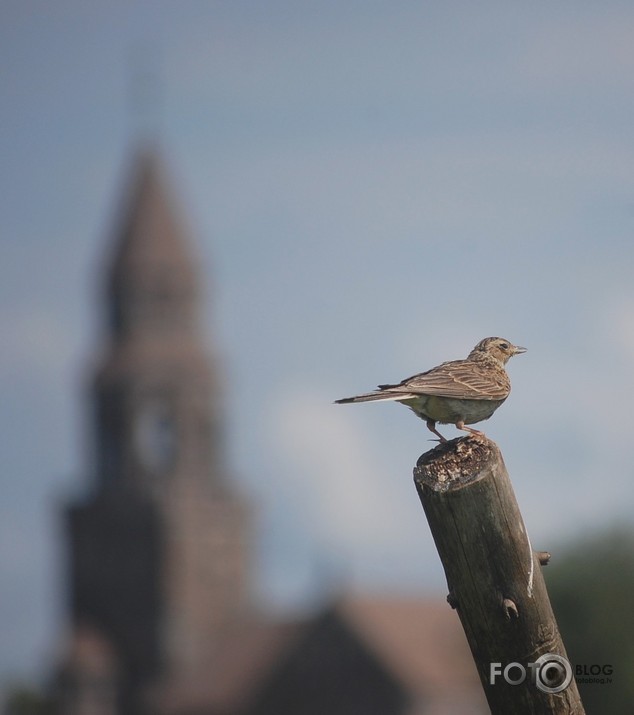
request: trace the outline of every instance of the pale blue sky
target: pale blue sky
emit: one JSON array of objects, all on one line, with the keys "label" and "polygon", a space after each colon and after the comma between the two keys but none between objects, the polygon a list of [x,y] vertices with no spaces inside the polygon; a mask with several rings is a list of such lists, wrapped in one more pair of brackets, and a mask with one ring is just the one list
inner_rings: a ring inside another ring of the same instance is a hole
[{"label": "pale blue sky", "polygon": [[[6,1],[0,5],[0,191],[3,198],[0,251],[0,479],[0,679],[43,672],[57,645],[64,609],[60,507],[87,479],[85,381],[99,334],[98,276],[140,124],[158,133],[208,279],[207,332],[224,365],[231,463],[239,485],[260,502],[258,593],[268,605],[298,607],[330,588],[445,592],[442,572],[411,482],[411,467],[430,443],[423,423],[396,405],[332,406],[330,401],[465,355],[482,336],[499,334],[530,349],[509,365],[514,394],[485,427],[502,448],[534,545],[556,551],[557,544],[617,520],[630,520],[634,498],[629,427],[634,343],[634,6],[625,2],[504,2],[284,1],[51,3]],[[161,78],[159,110],[143,121],[129,108],[130,77],[147,66]]]}]

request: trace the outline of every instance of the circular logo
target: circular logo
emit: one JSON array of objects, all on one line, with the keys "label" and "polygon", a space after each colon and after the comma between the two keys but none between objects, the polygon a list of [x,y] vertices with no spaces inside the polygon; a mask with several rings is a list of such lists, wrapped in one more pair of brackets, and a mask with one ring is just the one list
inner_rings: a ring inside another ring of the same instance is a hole
[{"label": "circular logo", "polygon": [[546,693],[557,693],[566,689],[571,683],[573,676],[573,672],[569,662],[563,657],[555,654],[547,653],[538,658],[535,662],[536,668],[536,678],[535,683],[537,688]]}]

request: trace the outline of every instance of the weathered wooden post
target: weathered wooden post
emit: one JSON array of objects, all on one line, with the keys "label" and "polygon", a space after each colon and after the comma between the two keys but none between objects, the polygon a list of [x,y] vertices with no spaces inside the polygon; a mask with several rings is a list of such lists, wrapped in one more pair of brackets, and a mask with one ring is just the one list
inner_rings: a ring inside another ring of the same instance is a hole
[{"label": "weathered wooden post", "polygon": [[584,711],[550,603],[540,566],[547,563],[549,554],[533,552],[499,447],[490,440],[464,437],[442,444],[421,456],[414,471],[414,480],[446,575],[449,591],[448,601],[457,611],[469,643],[492,715],[583,715]]}]

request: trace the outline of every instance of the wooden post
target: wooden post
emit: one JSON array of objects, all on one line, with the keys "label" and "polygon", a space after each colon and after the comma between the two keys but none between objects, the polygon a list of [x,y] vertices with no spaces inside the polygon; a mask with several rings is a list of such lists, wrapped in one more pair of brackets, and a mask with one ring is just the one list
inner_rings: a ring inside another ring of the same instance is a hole
[{"label": "wooden post", "polygon": [[492,715],[583,715],[584,710],[551,607],[540,566],[548,562],[549,553],[533,552],[499,448],[491,441],[468,436],[443,443],[420,457],[414,472],[414,479],[447,579],[450,605],[457,610],[474,658]]}]

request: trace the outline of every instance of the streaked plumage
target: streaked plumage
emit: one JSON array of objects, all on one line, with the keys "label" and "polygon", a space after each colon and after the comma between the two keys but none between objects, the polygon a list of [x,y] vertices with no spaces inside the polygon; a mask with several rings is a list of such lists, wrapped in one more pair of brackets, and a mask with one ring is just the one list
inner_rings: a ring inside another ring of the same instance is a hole
[{"label": "streaked plumage", "polygon": [[465,359],[445,362],[431,369],[408,378],[397,384],[379,385],[376,391],[338,400],[338,404],[372,401],[397,401],[407,406],[426,422],[428,427],[442,441],[447,441],[436,429],[436,423],[452,424],[479,437],[484,433],[466,426],[489,418],[508,396],[512,387],[504,366],[512,356],[525,352],[526,348],[515,346],[506,339],[495,337],[482,339]]}]

